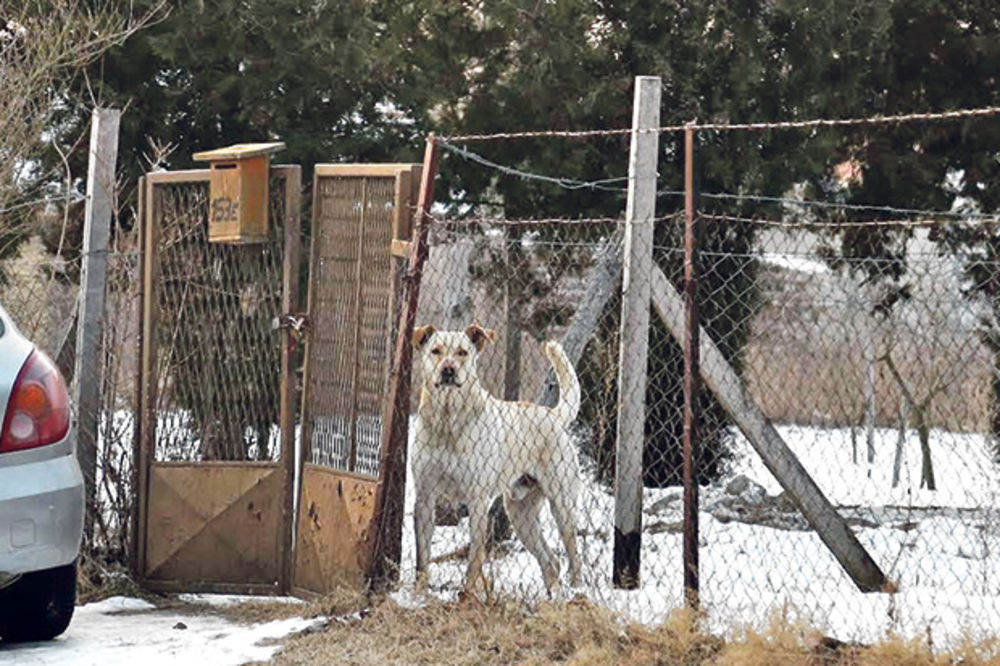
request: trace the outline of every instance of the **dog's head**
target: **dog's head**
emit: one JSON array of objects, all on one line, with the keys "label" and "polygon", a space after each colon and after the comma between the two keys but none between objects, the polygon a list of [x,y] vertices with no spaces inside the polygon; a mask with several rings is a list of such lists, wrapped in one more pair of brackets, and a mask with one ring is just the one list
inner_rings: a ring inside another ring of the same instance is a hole
[{"label": "dog's head", "polygon": [[463,331],[438,331],[431,325],[415,328],[413,335],[413,346],[420,352],[424,385],[430,388],[447,390],[460,388],[475,381],[478,354],[486,344],[495,340],[495,332],[473,324]]}]

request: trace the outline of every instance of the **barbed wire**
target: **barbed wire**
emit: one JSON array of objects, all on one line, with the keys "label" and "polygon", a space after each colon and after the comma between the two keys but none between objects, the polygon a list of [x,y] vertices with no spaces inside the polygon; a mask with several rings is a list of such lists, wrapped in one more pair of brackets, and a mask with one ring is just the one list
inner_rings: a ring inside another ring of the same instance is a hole
[{"label": "barbed wire", "polygon": [[590,189],[619,192],[624,192],[625,188],[612,188],[606,186],[611,183],[627,181],[629,177],[618,177],[593,181],[585,181],[569,178],[555,177],[525,171],[499,164],[488,159],[483,156],[459,147],[445,141],[438,141],[439,145],[449,151],[459,155],[465,159],[482,165],[509,175],[528,180],[535,180],[552,184],[571,190]]},{"label": "barbed wire", "polygon": [[565,138],[583,138],[635,134],[680,132],[686,130],[703,131],[759,131],[781,129],[808,129],[822,127],[864,126],[936,121],[1000,115],[1000,107],[988,107],[940,112],[925,112],[837,119],[811,119],[796,121],[761,122],[745,123],[700,123],[694,122],[636,130],[629,128],[597,130],[565,131],[550,130],[480,134],[451,135],[436,138],[440,142],[462,141],[471,142],[554,137]]},{"label": "barbed wire", "polygon": [[[781,220],[768,218],[708,213],[698,211],[698,219],[743,223],[794,229],[821,228],[826,229],[868,227],[899,227],[928,228],[951,222],[950,220],[920,219],[840,220]],[[434,224],[440,226],[447,225],[466,226],[483,225],[492,227],[505,226],[533,226],[607,224],[626,224],[625,218],[621,217],[570,218],[566,217],[528,218],[511,219],[486,216],[476,216],[461,218],[453,218],[430,214],[426,214],[425,218]],[[683,218],[683,212],[675,212],[651,218],[652,223],[660,223]],[[977,223],[1000,223],[1000,219],[993,217],[987,219],[972,220]]]},{"label": "barbed wire", "polygon": [[[944,211],[929,209],[917,209],[871,204],[860,204],[841,202],[833,202],[761,195],[752,195],[725,193],[700,193],[700,198],[726,200],[755,201],[765,203],[775,203],[792,206],[803,206],[815,208],[847,210],[870,212],[879,212],[897,215],[908,215],[932,217],[945,217],[994,221],[1000,221],[1000,216],[994,214],[971,212]],[[667,191],[663,194],[678,194],[672,191]]]},{"label": "barbed wire", "polygon": [[[826,269],[831,268],[831,263],[847,265],[892,265],[899,264],[901,260],[895,257],[863,256],[844,256],[838,255],[828,258],[817,253],[816,246],[809,249],[770,251],[764,249],[741,252],[730,250],[699,250],[699,257],[703,259],[754,259],[766,262],[776,259],[790,259],[810,261]],[[907,250],[906,259],[907,264],[921,264],[931,261],[937,262],[948,256],[933,249],[919,251]],[[686,249],[679,243],[672,244],[654,243],[653,249],[665,255],[675,256],[682,261]],[[976,264],[983,266],[1000,266],[1000,259],[977,259]]]},{"label": "barbed wire", "polygon": [[[753,194],[740,194],[720,192],[700,192],[699,197],[703,199],[717,200],[746,201],[833,210],[885,213],[895,215],[909,215],[933,218],[950,218],[968,220],[1000,221],[1000,215],[987,213],[944,211],[929,209],[916,209],[883,205],[837,202]],[[465,159],[496,170],[507,175],[524,179],[550,183],[570,190],[593,189],[606,191],[622,194],[628,192],[626,187],[617,188],[607,187],[606,183],[628,181],[629,176],[590,181],[569,178],[555,177],[519,169],[497,163],[477,153],[443,142],[441,146]],[[673,196],[682,198],[686,193],[682,190],[662,189],[656,192],[657,197]],[[503,206],[499,203],[490,203],[486,205]],[[883,223],[889,225],[888,221]]]}]

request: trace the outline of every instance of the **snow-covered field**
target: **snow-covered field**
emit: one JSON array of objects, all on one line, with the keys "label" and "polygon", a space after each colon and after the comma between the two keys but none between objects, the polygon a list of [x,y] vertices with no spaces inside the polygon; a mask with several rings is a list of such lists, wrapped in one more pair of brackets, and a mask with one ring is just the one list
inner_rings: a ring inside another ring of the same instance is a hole
[{"label": "snow-covered field", "polygon": [[[1000,476],[982,436],[932,431],[931,440],[938,491],[920,489],[920,448],[914,432],[906,442],[900,484],[892,489],[892,459],[898,434],[895,430],[876,431],[874,465],[864,464],[864,433],[859,434],[860,463],[854,464],[849,430],[786,426],[777,428],[822,489],[852,525],[856,535],[888,577],[899,585],[898,593],[860,593],[813,532],[806,530],[800,514],[776,495],[782,490],[745,440],[737,436],[736,459],[724,482],[701,490],[700,536],[701,600],[708,613],[709,628],[720,633],[766,624],[774,613],[782,612],[842,639],[873,640],[891,633],[907,637],[931,637],[936,645],[948,645],[969,637],[1000,635],[1000,518],[996,510]],[[662,620],[670,609],[682,605],[681,489],[645,490],[641,589],[625,592],[611,586],[613,497],[597,484],[588,481],[580,499],[578,526],[585,564],[584,583],[577,591],[646,623]],[[492,561],[489,570],[497,589],[531,600],[545,597],[540,575],[534,559],[518,544]],[[431,565],[430,593],[447,598],[457,595],[464,573],[464,559],[452,559]],[[404,549],[404,586],[396,599],[409,604],[421,602],[413,587],[412,489],[408,489]],[[455,551],[467,542],[466,519],[456,527],[437,527],[432,550],[435,557]],[[548,543],[558,547],[553,522],[547,519]]]},{"label": "snow-covered field", "polygon": [[[212,613],[180,613],[176,610],[161,610],[146,601],[133,598],[113,597],[102,601],[78,607],[73,620],[66,633],[52,642],[11,645],[0,643],[0,662],[25,666],[149,666],[181,664],[210,664],[214,666],[229,666],[270,659],[279,648],[278,640],[324,622],[324,618],[294,618],[255,624],[238,624]],[[186,600],[190,603],[222,604],[239,603],[237,599],[200,595]]]}]

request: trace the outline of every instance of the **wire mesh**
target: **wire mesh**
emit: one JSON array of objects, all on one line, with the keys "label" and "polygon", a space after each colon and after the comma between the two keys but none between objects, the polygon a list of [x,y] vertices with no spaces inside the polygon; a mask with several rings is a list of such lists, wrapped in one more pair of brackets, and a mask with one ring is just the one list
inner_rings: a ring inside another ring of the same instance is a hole
[{"label": "wire mesh", "polygon": [[279,401],[281,336],[272,327],[273,319],[281,313],[284,248],[284,176],[272,172],[270,186],[270,222],[267,242],[239,245],[208,242],[208,182],[164,183],[155,185],[153,206],[157,228],[156,325],[154,334],[157,351],[155,460],[163,461],[242,460],[273,461],[280,457]]},{"label": "wire mesh", "polygon": [[392,220],[395,203],[395,178],[323,177],[318,178],[314,214],[310,306],[312,322],[308,367],[306,432],[309,439],[309,459],[310,463],[377,477],[382,433],[382,410],[388,375],[391,339],[390,332],[394,317],[389,305],[393,295],[389,278],[391,257],[386,251],[392,240]]},{"label": "wire mesh", "polygon": [[[696,401],[698,447],[700,599],[710,630],[728,632],[743,626],[763,627],[777,614],[848,640],[873,640],[891,633],[955,645],[971,634],[992,635],[1000,628],[1000,599],[996,585],[997,407],[996,219],[958,196],[955,209],[937,212],[898,204],[846,202],[842,190],[861,168],[848,160],[801,179],[825,183],[827,197],[813,203],[792,183],[781,195],[715,191],[702,195],[698,217],[697,301],[703,342],[719,352]],[[559,583],[643,621],[656,621],[683,603],[683,217],[669,212],[678,195],[676,174],[662,167],[652,257],[652,292],[643,428],[641,567],[637,590],[618,589],[611,583],[615,544],[615,448],[618,435],[623,221],[603,217],[590,219],[477,217],[483,210],[504,210],[503,203],[466,205],[452,199],[430,218],[430,254],[422,276],[416,331],[403,583],[425,583],[438,595],[452,596],[470,582],[530,599],[545,598]],[[852,533],[885,585],[864,593],[800,509],[808,499],[786,489],[789,476],[764,463],[759,434],[720,392],[747,398],[745,410],[761,414]],[[538,201],[543,190],[565,209],[560,188],[622,199],[609,180],[566,179],[525,167],[514,168],[445,143],[441,146],[461,158],[467,181],[497,184],[512,177]],[[562,341],[581,385],[580,410],[568,424],[530,405],[553,405],[559,397],[543,347],[545,340]],[[531,454],[543,439],[563,466],[561,488],[539,477],[549,472]],[[574,496],[575,545],[563,535],[559,494]],[[516,514],[512,531],[492,503],[501,495]],[[477,570],[481,542],[487,544],[485,582],[468,577]],[[576,458],[569,462],[554,431],[567,432]],[[572,580],[572,548],[580,552],[580,580]],[[589,199],[580,210],[606,210]]]},{"label": "wire mesh", "polygon": [[[720,420],[730,461],[726,475],[704,489],[703,599],[710,614],[761,624],[776,607],[791,606],[799,618],[836,635],[869,640],[890,631],[909,636],[928,633],[953,642],[970,627],[993,633],[1000,618],[992,572],[996,571],[994,522],[997,485],[996,451],[990,425],[993,356],[983,336],[988,310],[971,295],[977,289],[958,257],[934,239],[962,221],[940,222],[917,227],[823,223],[784,226],[713,216],[710,211],[699,221],[704,237],[743,236],[752,240],[744,252],[726,253],[710,247],[702,251],[700,303],[735,299],[745,309],[735,327],[716,333],[721,346],[733,339],[747,390],[899,592],[860,594],[742,435]],[[834,249],[848,235],[864,233],[887,241],[886,253],[849,258]],[[743,280],[748,286],[725,296],[711,285],[729,288]]]}]

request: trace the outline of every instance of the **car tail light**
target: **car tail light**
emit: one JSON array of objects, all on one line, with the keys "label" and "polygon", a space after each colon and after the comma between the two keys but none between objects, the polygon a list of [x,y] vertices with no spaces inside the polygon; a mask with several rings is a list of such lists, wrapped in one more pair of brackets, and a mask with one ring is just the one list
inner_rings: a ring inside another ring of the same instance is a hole
[{"label": "car tail light", "polygon": [[42,353],[36,350],[27,359],[12,388],[0,434],[0,453],[33,448],[58,442],[66,436],[70,423],[69,399],[65,383],[54,364]]}]

